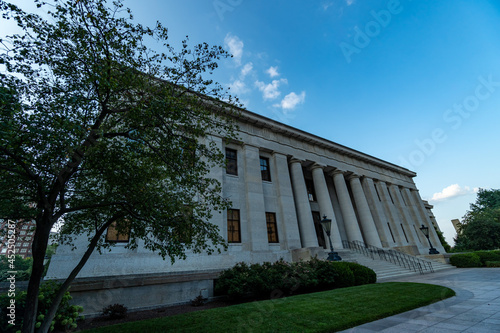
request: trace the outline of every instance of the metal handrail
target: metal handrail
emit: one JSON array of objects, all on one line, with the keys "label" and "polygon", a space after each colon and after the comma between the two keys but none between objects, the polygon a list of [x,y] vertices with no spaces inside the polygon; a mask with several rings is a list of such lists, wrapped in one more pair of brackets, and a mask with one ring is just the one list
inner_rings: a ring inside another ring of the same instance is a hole
[{"label": "metal handrail", "polygon": [[343,240],[342,242],[344,247],[355,251],[373,259],[377,256],[382,260],[387,261],[413,271],[423,274],[426,272],[434,272],[431,262],[425,261],[419,258],[396,250],[390,249],[387,250],[370,245],[360,241],[351,241]]}]

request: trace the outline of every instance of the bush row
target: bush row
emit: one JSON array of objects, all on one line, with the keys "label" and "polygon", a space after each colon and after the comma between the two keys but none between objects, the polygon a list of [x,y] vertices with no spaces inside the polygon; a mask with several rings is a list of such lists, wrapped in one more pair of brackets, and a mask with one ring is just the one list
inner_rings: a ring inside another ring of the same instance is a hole
[{"label": "bush row", "polygon": [[469,253],[457,254],[450,257],[450,263],[455,266],[460,268],[477,267],[500,267],[494,264],[500,262],[500,250],[495,250],[493,251],[477,251]]},{"label": "bush row", "polygon": [[294,263],[290,263],[280,260],[274,263],[266,262],[262,264],[256,264],[248,265],[242,262],[237,264],[233,267],[222,272],[215,284],[215,292],[219,295],[227,295],[231,300],[239,301],[246,298],[261,299],[277,298],[294,294],[306,293],[365,284],[376,282],[376,275],[374,271],[364,266],[355,263],[345,262],[330,262],[314,258],[310,260]]}]

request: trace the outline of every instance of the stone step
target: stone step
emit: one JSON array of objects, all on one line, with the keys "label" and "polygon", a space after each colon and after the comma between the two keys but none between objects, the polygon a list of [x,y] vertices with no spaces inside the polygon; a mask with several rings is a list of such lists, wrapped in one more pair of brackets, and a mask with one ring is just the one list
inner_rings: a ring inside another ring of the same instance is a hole
[{"label": "stone step", "polygon": [[[416,272],[408,268],[400,266],[384,260],[377,258],[373,259],[362,254],[349,250],[345,249],[338,251],[340,255],[344,261],[355,262],[370,268],[374,270],[377,275],[378,280],[417,274],[421,274],[418,272]],[[432,263],[433,270],[436,271],[446,269],[454,268],[454,266],[447,264],[426,259],[421,259]],[[426,273],[431,273],[427,271]]]}]

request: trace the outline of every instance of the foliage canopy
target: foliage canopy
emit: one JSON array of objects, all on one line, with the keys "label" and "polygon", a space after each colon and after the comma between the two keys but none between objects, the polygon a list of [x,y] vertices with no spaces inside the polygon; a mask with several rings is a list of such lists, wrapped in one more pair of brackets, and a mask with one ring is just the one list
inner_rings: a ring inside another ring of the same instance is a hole
[{"label": "foliage canopy", "polygon": [[454,249],[461,250],[491,250],[500,248],[500,190],[490,189],[491,190],[480,189],[477,195],[476,203],[471,204],[471,209],[465,214],[458,234],[455,240],[456,245]]},{"label": "foliage canopy", "polygon": [[[154,29],[133,23],[131,12],[118,1],[108,4],[106,0],[54,0],[49,4],[36,0],[37,6],[47,8],[48,19],[36,14],[28,14],[15,5],[0,0],[2,19],[14,19],[22,32],[2,40],[0,85],[0,215],[12,219],[35,218],[36,226],[33,246],[34,260],[27,301],[27,313],[36,313],[36,300],[50,228],[63,219],[61,242],[72,242],[72,235],[87,234],[89,241],[88,251],[68,279],[74,278],[94,248],[108,247],[101,237],[111,223],[118,222],[119,231],[130,233],[129,248],[137,247],[139,238],[146,248],[156,251],[172,260],[185,257],[185,250],[212,252],[226,245],[216,226],[209,222],[213,212],[227,208],[228,204],[221,195],[221,184],[210,176],[210,169],[224,164],[224,157],[213,137],[234,138],[236,129],[231,120],[238,104],[220,85],[205,77],[216,69],[218,60],[230,56],[219,46],[211,47],[205,43],[189,47],[187,37],[178,52],[168,43],[167,29],[159,23]],[[152,41],[157,42],[164,52],[157,52],[147,46]]]}]

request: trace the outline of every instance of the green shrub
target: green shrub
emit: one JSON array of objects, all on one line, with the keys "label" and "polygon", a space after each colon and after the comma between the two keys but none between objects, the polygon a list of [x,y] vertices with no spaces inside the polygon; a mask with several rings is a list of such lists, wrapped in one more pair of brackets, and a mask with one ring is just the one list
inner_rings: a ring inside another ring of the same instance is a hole
[{"label": "green shrub", "polygon": [[102,315],[105,316],[109,317],[111,319],[117,319],[126,317],[127,311],[128,309],[122,304],[115,303],[117,304],[110,305],[102,309]]},{"label": "green shrub", "polygon": [[[7,333],[15,332],[21,329],[26,299],[26,291],[17,291],[15,296],[16,318],[14,327],[7,322],[11,319],[7,315],[8,311],[7,307],[9,306],[11,298],[7,293],[0,295],[0,331]],[[80,314],[84,309],[80,306],[69,305],[69,302],[72,298],[67,291],[63,297],[51,327],[50,330],[57,329],[61,331],[66,331],[72,329],[76,329],[77,325],[77,321],[84,318]],[[52,302],[52,300],[60,284],[52,281],[42,283],[39,291],[38,314],[36,324],[38,328],[40,326]]]},{"label": "green shrub", "polygon": [[331,262],[314,258],[310,260],[293,263],[289,263],[282,260],[272,263],[266,262],[262,264],[256,264],[248,265],[244,263],[238,263],[233,267],[222,272],[215,284],[215,293],[219,295],[226,295],[232,300],[244,300],[245,298],[262,299],[275,298],[289,295],[320,291],[376,282],[376,274],[370,269],[355,263],[343,262]]},{"label": "green shrub", "polygon": [[486,266],[486,262],[489,261],[500,261],[500,251],[496,250],[494,251],[478,251],[472,252],[477,255],[478,255],[481,261],[482,265],[482,266]]},{"label": "green shrub", "polygon": [[354,275],[355,280],[354,284],[355,286],[367,284],[376,283],[376,278],[377,280],[376,274],[373,270],[365,266],[355,263],[350,263],[349,267],[353,273]]},{"label": "green shrub", "polygon": [[486,261],[485,264],[486,267],[500,267],[500,261]]},{"label": "green shrub", "polygon": [[455,266],[461,268],[477,267],[481,267],[482,265],[480,257],[477,254],[473,253],[467,253],[463,254],[457,254],[450,257],[450,263]]}]

